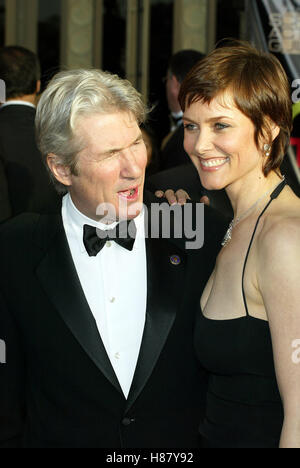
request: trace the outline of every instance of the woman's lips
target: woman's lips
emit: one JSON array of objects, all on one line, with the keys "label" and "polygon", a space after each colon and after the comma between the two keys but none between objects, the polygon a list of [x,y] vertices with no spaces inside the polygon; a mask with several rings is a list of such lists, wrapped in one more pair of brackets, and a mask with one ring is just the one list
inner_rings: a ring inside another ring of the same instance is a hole
[{"label": "woman's lips", "polygon": [[227,158],[214,158],[206,159],[200,158],[200,162],[202,170],[210,172],[218,170],[223,166],[230,160],[228,156]]}]

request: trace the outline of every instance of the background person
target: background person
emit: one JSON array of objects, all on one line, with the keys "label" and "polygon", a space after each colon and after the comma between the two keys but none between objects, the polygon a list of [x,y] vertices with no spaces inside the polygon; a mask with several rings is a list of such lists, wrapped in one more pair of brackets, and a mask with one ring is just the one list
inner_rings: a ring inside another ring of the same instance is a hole
[{"label": "background person", "polygon": [[170,111],[170,133],[167,135],[162,143],[160,159],[160,171],[184,164],[189,164],[190,160],[183,147],[183,138],[184,134],[182,120],[183,113],[178,100],[178,97],[181,84],[186,75],[197,62],[202,59],[205,55],[193,49],[186,49],[175,53],[170,59],[169,62],[166,77],[166,93],[169,111]]},{"label": "background person", "polygon": [[11,211],[10,215],[14,216],[24,212],[58,212],[60,204],[60,199],[50,181],[41,159],[41,155],[36,145],[35,138],[34,121],[35,117],[37,96],[40,90],[40,68],[39,61],[36,55],[28,49],[18,46],[9,46],[0,48],[0,76],[6,83],[6,102],[0,106],[0,157],[3,161],[7,184],[8,194]]},{"label": "background person", "polygon": [[159,168],[159,152],[157,140],[154,132],[152,128],[148,124],[145,123],[140,126],[147,152],[146,180],[148,178],[157,172]]}]

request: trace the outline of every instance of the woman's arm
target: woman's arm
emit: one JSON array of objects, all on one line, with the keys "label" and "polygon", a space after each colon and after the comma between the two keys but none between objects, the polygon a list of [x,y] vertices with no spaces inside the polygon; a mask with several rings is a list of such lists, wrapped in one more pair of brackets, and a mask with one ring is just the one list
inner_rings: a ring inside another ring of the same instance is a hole
[{"label": "woman's arm", "polygon": [[284,408],[284,422],[282,430],[280,448],[300,448],[300,218],[292,218],[278,223],[262,235],[261,239],[258,244],[259,253],[258,268],[258,281],[268,318],[272,337],[274,360],[278,384]]}]

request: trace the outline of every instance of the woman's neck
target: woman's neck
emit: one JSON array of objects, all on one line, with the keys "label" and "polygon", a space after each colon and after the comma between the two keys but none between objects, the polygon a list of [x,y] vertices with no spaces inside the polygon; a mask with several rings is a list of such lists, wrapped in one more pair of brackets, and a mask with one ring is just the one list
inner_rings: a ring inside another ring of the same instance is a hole
[{"label": "woman's neck", "polygon": [[262,199],[274,190],[277,184],[279,184],[281,180],[281,174],[273,171],[266,177],[262,173],[258,174],[249,174],[243,178],[236,181],[226,187],[226,192],[231,202],[234,213],[234,219],[238,218],[244,214],[247,210],[259,200]]}]

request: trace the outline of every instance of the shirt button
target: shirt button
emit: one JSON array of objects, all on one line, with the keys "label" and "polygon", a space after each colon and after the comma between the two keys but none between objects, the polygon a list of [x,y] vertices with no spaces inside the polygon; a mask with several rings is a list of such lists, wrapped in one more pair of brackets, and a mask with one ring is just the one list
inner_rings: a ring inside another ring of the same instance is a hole
[{"label": "shirt button", "polygon": [[110,298],[110,303],[114,303],[115,301],[115,297],[111,297],[113,298]]},{"label": "shirt button", "polygon": [[107,241],[106,244],[106,245],[108,248],[111,247],[112,244],[111,241]]},{"label": "shirt button", "polygon": [[120,359],[120,353],[118,352],[114,354],[115,359]]}]

